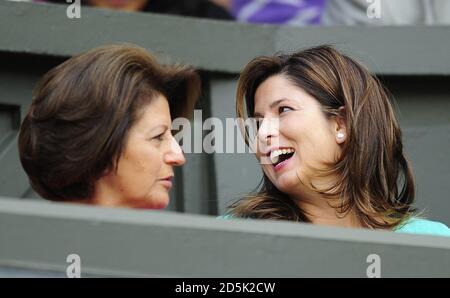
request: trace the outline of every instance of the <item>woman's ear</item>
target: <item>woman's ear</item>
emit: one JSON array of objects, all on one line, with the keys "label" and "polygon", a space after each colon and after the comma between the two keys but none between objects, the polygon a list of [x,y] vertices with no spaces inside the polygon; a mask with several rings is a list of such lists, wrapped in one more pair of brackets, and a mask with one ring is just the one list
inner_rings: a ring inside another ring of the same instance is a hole
[{"label": "woman's ear", "polygon": [[339,145],[345,142],[347,138],[347,131],[345,115],[345,109],[346,108],[343,107],[339,108],[339,115],[334,117],[334,132],[336,141]]}]

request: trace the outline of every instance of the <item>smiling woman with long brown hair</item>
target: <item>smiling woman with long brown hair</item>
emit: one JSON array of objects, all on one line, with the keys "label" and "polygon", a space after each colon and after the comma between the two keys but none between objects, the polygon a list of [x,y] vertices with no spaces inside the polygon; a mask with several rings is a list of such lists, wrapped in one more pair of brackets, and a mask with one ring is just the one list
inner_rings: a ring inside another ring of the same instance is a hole
[{"label": "smiling woman with long brown hair", "polygon": [[[237,95],[237,117],[242,118],[256,118],[258,124],[256,136],[256,156],[261,163],[263,174],[263,181],[258,191],[243,198],[229,207],[228,214],[233,217],[288,220],[328,225],[450,235],[449,229],[443,224],[418,218],[412,205],[414,200],[414,181],[412,171],[403,149],[401,130],[396,119],[389,94],[378,79],[357,62],[329,46],[320,46],[291,54],[257,57],[244,68],[239,79]],[[247,143],[252,137],[246,129],[244,133]]]}]

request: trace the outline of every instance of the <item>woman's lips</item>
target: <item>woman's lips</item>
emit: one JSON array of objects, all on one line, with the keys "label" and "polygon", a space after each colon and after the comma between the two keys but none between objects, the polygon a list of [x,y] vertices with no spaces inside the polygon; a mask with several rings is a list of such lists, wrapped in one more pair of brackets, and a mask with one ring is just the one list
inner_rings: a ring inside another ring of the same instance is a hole
[{"label": "woman's lips", "polygon": [[283,161],[273,166],[275,171],[276,172],[280,171],[286,167],[288,165],[292,158],[293,157],[295,156],[295,152],[290,158]]},{"label": "woman's lips", "polygon": [[164,178],[159,181],[163,184],[163,187],[164,185],[167,189],[171,189],[173,185],[172,179],[173,181],[173,176],[169,176],[169,177]]}]

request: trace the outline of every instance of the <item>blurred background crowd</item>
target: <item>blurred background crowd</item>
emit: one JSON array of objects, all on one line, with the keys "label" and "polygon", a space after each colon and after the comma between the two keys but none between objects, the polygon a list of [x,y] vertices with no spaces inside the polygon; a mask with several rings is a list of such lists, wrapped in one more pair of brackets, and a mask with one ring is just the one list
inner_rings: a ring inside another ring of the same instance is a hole
[{"label": "blurred background crowd", "polygon": [[[160,13],[213,19],[237,21],[247,23],[270,24],[283,24],[293,26],[326,25],[324,26],[346,25],[450,25],[450,0],[444,0],[81,0],[81,4],[109,9],[117,9],[121,10]],[[8,1],[47,2],[68,4],[66,0],[10,0]]]}]

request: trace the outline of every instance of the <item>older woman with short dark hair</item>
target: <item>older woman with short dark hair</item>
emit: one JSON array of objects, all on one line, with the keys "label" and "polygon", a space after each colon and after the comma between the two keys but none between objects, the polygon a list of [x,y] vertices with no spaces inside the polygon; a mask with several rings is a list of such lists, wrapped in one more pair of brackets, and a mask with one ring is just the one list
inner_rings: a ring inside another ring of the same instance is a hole
[{"label": "older woman with short dark hair", "polygon": [[81,202],[109,206],[119,206],[135,208],[164,208],[169,202],[169,191],[172,185],[173,167],[184,164],[184,157],[180,147],[171,134],[171,118],[189,115],[199,94],[200,82],[198,75],[192,68],[181,66],[163,66],[143,48],[125,45],[114,45],[97,48],[72,58],[45,74],[34,90],[31,107],[22,124],[19,137],[20,160],[34,190],[47,200]]}]

